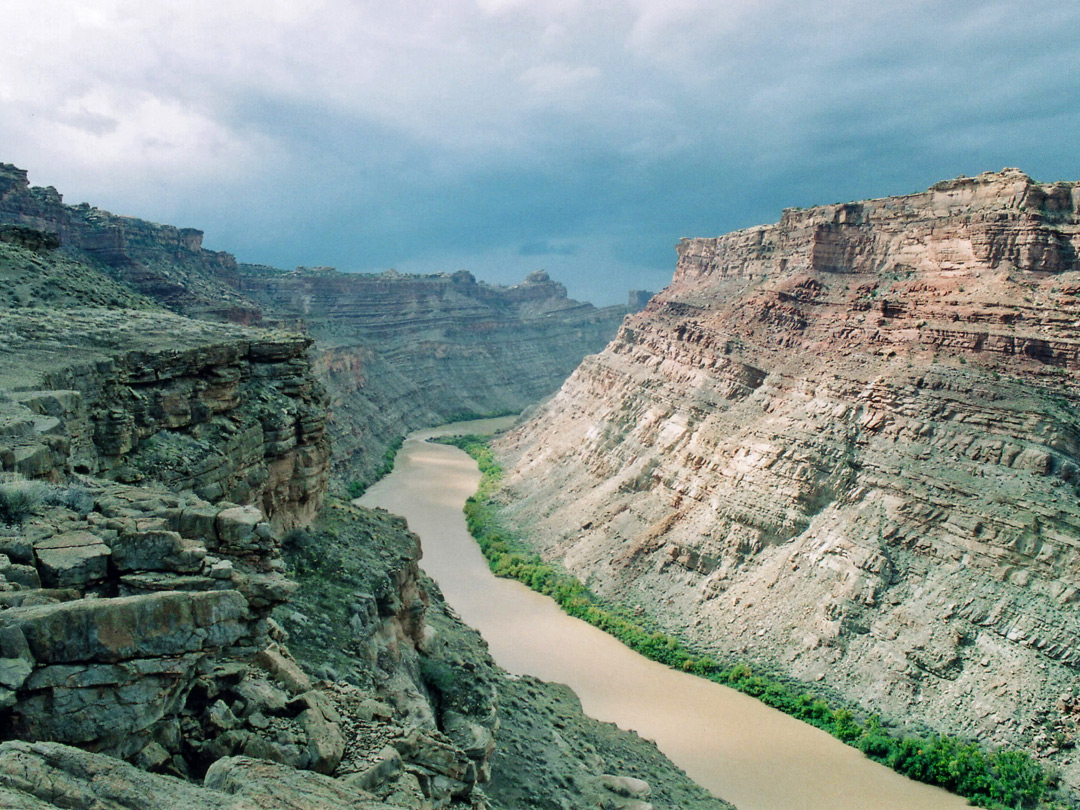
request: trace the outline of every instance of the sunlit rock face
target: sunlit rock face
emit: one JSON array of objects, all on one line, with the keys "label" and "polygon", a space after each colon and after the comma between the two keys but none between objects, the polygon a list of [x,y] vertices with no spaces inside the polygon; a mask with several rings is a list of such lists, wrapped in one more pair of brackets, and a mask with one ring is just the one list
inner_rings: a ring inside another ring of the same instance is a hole
[{"label": "sunlit rock face", "polygon": [[584,362],[540,413],[497,446],[506,466],[507,512],[541,547],[606,595],[636,605],[702,647],[768,663],[805,680],[820,680],[875,711],[1050,754],[1076,783],[1076,770],[1057,749],[1071,737],[1076,701],[1064,696],[1077,680],[1080,570],[1080,420],[1077,415],[1080,358],[1080,183],[1037,184],[1017,170],[947,181],[916,195],[784,212],[780,222],[715,238],[682,240],[673,283],[627,320],[609,348]]}]

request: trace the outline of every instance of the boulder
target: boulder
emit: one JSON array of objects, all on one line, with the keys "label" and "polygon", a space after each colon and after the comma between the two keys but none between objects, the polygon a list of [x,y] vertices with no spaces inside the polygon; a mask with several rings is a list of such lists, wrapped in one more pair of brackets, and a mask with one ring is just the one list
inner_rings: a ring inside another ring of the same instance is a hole
[{"label": "boulder", "polygon": [[204,787],[249,800],[259,807],[280,810],[394,810],[366,793],[324,775],[292,769],[277,764],[246,757],[225,757],[212,764],[205,775]]},{"label": "boulder", "polygon": [[30,810],[103,810],[107,808],[140,808],[144,810],[260,810],[260,805],[250,800],[210,790],[170,777],[147,773],[120,760],[54,743],[13,741],[0,744],[0,806]]},{"label": "boulder", "polygon": [[81,589],[91,583],[103,580],[107,574],[110,549],[98,536],[86,531],[74,531],[56,535],[36,542],[34,548],[42,581],[47,587],[62,588],[70,587]]},{"label": "boulder", "polygon": [[280,684],[294,694],[309,692],[312,686],[310,679],[294,661],[285,657],[274,645],[262,651],[256,657],[257,663]]},{"label": "boulder", "polygon": [[196,593],[168,592],[103,600],[87,599],[28,607],[12,608],[0,614],[0,627],[17,627],[21,629],[36,660],[42,663],[115,662],[130,658],[174,655],[231,645],[249,632],[247,603],[241,594],[232,590]]},{"label": "boulder", "polygon": [[612,792],[624,797],[637,800],[645,800],[651,796],[651,787],[647,781],[632,777],[605,774],[600,777],[601,785]]},{"label": "boulder", "polygon": [[185,538],[176,532],[163,530],[123,532],[112,545],[113,563],[119,571],[167,571],[179,573],[194,573],[200,571],[207,549],[201,542]]}]

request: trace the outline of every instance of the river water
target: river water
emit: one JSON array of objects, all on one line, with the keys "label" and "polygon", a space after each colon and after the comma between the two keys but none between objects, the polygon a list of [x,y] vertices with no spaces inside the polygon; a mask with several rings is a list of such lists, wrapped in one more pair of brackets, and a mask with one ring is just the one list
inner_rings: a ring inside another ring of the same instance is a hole
[{"label": "river water", "polygon": [[950,810],[969,806],[963,799],[896,774],[822,732],[735,691],[648,660],[605,633],[563,613],[554,602],[516,582],[494,577],[466,528],[461,507],[480,482],[476,465],[464,452],[424,440],[439,435],[492,432],[513,423],[511,418],[459,423],[412,434],[399,451],[393,472],[370,488],[358,502],[404,516],[423,544],[422,568],[439,583],[448,602],[466,623],[482,632],[497,663],[510,672],[568,684],[579,696],[586,713],[654,740],[664,753],[701,785],[745,810]]}]

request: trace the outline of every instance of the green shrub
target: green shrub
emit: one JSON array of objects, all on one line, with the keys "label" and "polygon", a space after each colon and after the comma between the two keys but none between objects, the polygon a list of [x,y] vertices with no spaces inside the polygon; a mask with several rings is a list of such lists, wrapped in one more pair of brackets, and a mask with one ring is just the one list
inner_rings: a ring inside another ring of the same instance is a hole
[{"label": "green shrub", "polygon": [[47,487],[43,497],[44,503],[63,507],[75,512],[81,516],[85,516],[93,510],[96,501],[87,489],[79,486],[71,486],[69,487]]},{"label": "green shrub", "polygon": [[448,696],[456,689],[458,679],[453,667],[442,659],[420,656],[419,665],[421,677],[425,684],[441,696]]},{"label": "green shrub", "polygon": [[47,485],[40,482],[26,481],[14,481],[0,484],[0,524],[15,526],[20,525],[42,501],[47,491]]}]

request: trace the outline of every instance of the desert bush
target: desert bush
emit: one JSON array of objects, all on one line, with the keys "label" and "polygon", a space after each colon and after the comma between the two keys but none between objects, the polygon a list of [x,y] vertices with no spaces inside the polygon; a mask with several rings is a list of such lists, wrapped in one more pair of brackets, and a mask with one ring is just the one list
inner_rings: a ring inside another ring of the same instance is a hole
[{"label": "desert bush", "polygon": [[11,481],[0,484],[0,523],[13,526],[21,524],[43,500],[47,490],[47,486],[39,482],[29,481]]},{"label": "desert bush", "polygon": [[49,505],[61,506],[75,512],[81,516],[85,516],[93,510],[95,504],[95,500],[88,490],[80,486],[59,487],[55,486],[47,486],[42,497],[43,502]]}]

